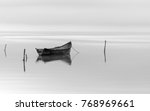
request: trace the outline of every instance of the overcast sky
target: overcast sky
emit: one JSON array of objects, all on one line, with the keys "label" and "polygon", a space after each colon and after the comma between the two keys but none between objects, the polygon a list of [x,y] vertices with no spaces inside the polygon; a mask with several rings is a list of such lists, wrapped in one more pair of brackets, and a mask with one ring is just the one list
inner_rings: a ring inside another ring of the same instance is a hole
[{"label": "overcast sky", "polygon": [[75,30],[91,29],[93,30],[106,29],[106,30],[110,28],[110,30],[116,28],[116,30],[127,29],[127,30],[135,28],[135,29],[139,28],[148,31],[150,28],[150,0],[0,0],[0,31],[23,30],[40,30],[38,29],[45,30],[62,30],[66,29],[66,30],[70,29]]}]

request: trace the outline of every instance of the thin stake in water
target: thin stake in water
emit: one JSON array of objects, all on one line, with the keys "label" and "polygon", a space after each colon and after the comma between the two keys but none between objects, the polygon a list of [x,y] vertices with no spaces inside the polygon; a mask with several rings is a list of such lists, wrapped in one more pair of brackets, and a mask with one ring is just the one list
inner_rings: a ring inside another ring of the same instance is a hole
[{"label": "thin stake in water", "polygon": [[24,49],[23,54],[23,62],[24,72],[26,72],[26,67],[25,64],[26,66],[25,62],[27,62],[27,58],[26,49]]},{"label": "thin stake in water", "polygon": [[5,57],[7,57],[7,51],[6,53],[7,45],[6,43],[4,49]]},{"label": "thin stake in water", "polygon": [[106,63],[106,41],[105,39],[104,50],[104,60]]},{"label": "thin stake in water", "polygon": [[25,61],[25,57],[26,49],[24,49],[23,54],[23,61]]}]

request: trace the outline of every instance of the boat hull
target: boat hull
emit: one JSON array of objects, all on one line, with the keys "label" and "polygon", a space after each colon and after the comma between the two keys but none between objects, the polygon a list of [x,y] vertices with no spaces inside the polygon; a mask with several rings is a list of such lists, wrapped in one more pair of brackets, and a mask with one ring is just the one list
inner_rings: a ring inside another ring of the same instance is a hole
[{"label": "boat hull", "polygon": [[72,45],[71,42],[68,42],[68,43],[62,46],[51,48],[37,49],[36,47],[36,50],[39,55],[39,56],[52,55],[61,55],[70,54],[71,49]]}]

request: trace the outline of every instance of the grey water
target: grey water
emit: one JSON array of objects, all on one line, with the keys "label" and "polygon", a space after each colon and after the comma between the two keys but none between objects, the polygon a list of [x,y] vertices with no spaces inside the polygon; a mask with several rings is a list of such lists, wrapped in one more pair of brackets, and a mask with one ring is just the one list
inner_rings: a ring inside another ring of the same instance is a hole
[{"label": "grey water", "polygon": [[[30,39],[26,38],[22,39],[16,38],[18,39],[1,39],[0,44],[0,93],[37,93],[62,94],[67,93],[79,94],[83,93],[88,94],[117,94],[123,93],[127,94],[136,93],[136,94],[143,93],[150,93],[150,42],[131,42],[115,41],[107,40],[106,46],[104,40],[91,41],[77,40],[72,40],[73,47],[71,50],[70,57],[63,60],[61,58],[60,60],[44,61],[43,59],[39,58],[35,48],[55,47],[61,45],[71,40],[69,39],[40,39]],[[23,62],[23,52],[26,48],[26,54],[27,60]]]}]

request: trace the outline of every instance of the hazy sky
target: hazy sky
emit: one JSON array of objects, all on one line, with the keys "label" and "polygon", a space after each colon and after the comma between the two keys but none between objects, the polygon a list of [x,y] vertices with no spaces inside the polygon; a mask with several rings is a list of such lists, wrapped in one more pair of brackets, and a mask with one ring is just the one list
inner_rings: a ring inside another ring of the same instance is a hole
[{"label": "hazy sky", "polygon": [[108,29],[114,29],[114,27],[119,30],[124,29],[130,29],[137,28],[145,30],[145,29],[149,30],[150,28],[150,0],[0,0],[0,31],[23,30],[34,30],[39,29],[46,30],[69,29],[75,30],[86,29],[90,29],[97,30],[101,28]]}]

